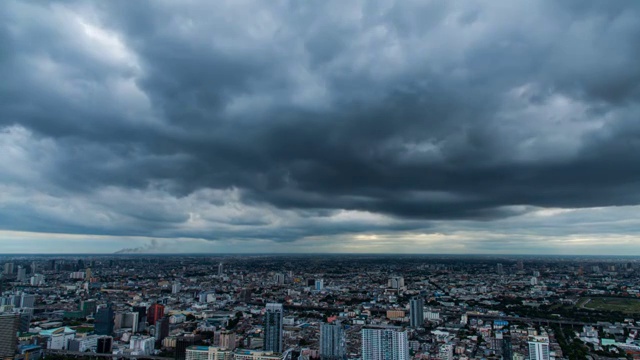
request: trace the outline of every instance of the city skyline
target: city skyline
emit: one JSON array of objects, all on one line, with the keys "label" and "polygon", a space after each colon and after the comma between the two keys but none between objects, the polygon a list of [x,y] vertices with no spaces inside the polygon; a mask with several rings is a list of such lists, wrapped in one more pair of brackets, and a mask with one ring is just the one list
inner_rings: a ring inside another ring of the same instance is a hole
[{"label": "city skyline", "polygon": [[0,153],[0,254],[102,253],[149,254],[206,253],[331,253],[625,255],[640,256],[640,167],[637,160],[640,150],[640,69],[637,65],[640,31],[640,4],[636,1],[477,1],[251,2],[129,2],[88,3],[79,1],[26,2],[9,0],[0,3]]}]

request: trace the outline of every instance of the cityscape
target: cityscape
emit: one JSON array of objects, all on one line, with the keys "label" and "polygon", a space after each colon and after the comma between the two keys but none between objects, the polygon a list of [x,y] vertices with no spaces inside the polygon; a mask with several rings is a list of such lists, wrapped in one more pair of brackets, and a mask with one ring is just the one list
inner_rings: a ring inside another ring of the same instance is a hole
[{"label": "cityscape", "polygon": [[3,256],[2,260],[2,295],[0,299],[0,357],[4,359],[121,358],[193,360],[361,359],[365,360],[408,359],[631,359],[640,357],[640,261],[633,257],[596,257],[407,255],[202,255]]},{"label": "cityscape", "polygon": [[640,0],[0,0],[0,360],[640,360]]}]

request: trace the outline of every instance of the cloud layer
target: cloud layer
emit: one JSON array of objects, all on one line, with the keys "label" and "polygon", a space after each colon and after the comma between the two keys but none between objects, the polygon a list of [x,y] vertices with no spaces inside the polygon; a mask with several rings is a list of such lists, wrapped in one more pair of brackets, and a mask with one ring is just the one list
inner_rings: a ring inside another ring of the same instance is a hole
[{"label": "cloud layer", "polygon": [[[387,239],[386,252],[432,233],[451,236],[451,249],[476,235],[500,244],[540,242],[539,251],[548,251],[543,239],[575,237],[603,239],[590,245],[606,248],[612,237],[627,241],[638,232],[633,219],[640,201],[640,41],[640,4],[632,0],[615,2],[591,1],[441,1],[271,2],[238,1],[34,2],[4,1],[0,6],[0,220],[3,231],[72,234],[117,237],[215,240],[219,244],[266,241],[279,250],[277,243],[331,246],[357,239]],[[483,243],[469,252],[495,251],[491,244]],[[630,221],[622,225],[612,214]]]}]

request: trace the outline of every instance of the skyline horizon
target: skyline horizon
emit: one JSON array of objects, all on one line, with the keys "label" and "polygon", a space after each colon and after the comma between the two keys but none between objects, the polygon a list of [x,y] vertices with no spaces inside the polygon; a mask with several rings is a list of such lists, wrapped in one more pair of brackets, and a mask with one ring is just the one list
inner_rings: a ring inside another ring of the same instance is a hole
[{"label": "skyline horizon", "polygon": [[0,250],[10,253],[74,251],[78,253],[144,252],[149,253],[411,253],[417,251],[436,254],[640,254],[640,65],[640,1],[606,2],[591,0],[563,2],[488,0],[434,2],[392,0],[300,2],[135,2],[118,0],[96,3],[77,1],[28,2],[9,0],[0,3],[0,96]]}]

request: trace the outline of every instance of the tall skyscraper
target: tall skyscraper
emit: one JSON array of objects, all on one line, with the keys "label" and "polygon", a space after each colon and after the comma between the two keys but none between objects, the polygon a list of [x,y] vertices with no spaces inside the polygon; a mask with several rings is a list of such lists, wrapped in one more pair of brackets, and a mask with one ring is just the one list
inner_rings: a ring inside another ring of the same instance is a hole
[{"label": "tall skyscraper", "polygon": [[503,359],[512,359],[513,357],[513,352],[512,347],[511,336],[509,335],[505,335],[503,336],[502,349],[502,353]]},{"label": "tall skyscraper", "polygon": [[161,344],[164,339],[169,335],[169,318],[167,317],[163,317],[161,318],[156,320],[155,325],[155,330],[154,337],[156,338],[156,342],[157,344]]},{"label": "tall skyscraper", "polygon": [[236,347],[236,342],[235,333],[232,331],[222,331],[220,335],[220,347],[226,349],[230,350],[234,350]]},{"label": "tall skyscraper", "polygon": [[219,262],[218,269],[218,276],[222,276],[224,273],[224,267],[222,261],[220,264]]},{"label": "tall skyscraper", "polygon": [[320,356],[322,360],[337,360],[346,359],[346,343],[344,330],[342,325],[338,322],[333,324],[325,323],[321,324],[320,331]]},{"label": "tall skyscraper", "polygon": [[503,265],[502,263],[498,263],[496,267],[497,274],[499,275],[503,275],[504,273]]},{"label": "tall skyscraper", "polygon": [[138,330],[140,331],[144,331],[146,327],[147,319],[147,308],[144,306],[133,306],[133,311],[138,313],[138,317],[139,321]]},{"label": "tall skyscraper", "polygon": [[413,328],[418,328],[423,327],[424,321],[424,300],[419,297],[415,297],[410,300],[410,326]]},{"label": "tall skyscraper", "polygon": [[264,326],[264,350],[273,352],[282,353],[283,349],[283,304],[269,303],[266,306]]},{"label": "tall skyscraper", "polygon": [[22,266],[18,266],[17,275],[17,281],[23,282],[26,281],[27,277],[26,276],[26,268],[25,268]]},{"label": "tall skyscraper", "polygon": [[389,328],[364,328],[362,331],[362,360],[409,360],[409,348],[407,334],[405,331],[401,331]]},{"label": "tall skyscraper", "polygon": [[115,312],[110,303],[108,305],[97,310],[95,317],[95,326],[94,330],[95,334],[100,335],[112,335],[114,330],[114,326]]},{"label": "tall skyscraper", "polygon": [[3,273],[7,275],[12,275],[14,270],[14,263],[10,263],[5,263],[4,266],[4,271]]},{"label": "tall skyscraper", "polygon": [[16,352],[17,342],[17,334],[19,330],[20,322],[20,314],[0,314],[0,359],[11,358],[12,360]]},{"label": "tall skyscraper", "polygon": [[164,316],[164,306],[161,304],[152,304],[149,308],[147,312],[147,317],[149,325],[155,325],[156,321]]},{"label": "tall skyscraper", "polygon": [[531,336],[528,341],[529,355],[528,360],[549,360],[550,356],[549,339],[545,336]]}]

